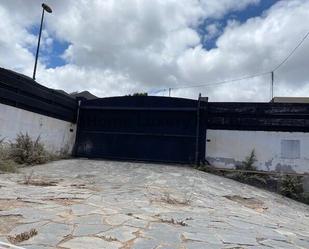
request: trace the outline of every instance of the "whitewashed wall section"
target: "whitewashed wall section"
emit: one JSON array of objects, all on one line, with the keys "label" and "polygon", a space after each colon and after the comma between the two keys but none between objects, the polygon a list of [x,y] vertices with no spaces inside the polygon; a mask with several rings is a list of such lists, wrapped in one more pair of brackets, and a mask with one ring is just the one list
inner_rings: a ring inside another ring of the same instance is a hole
[{"label": "whitewashed wall section", "polygon": [[213,165],[217,167],[228,168],[232,168],[244,161],[254,148],[257,160],[255,165],[259,170],[292,172],[303,173],[309,173],[309,133],[297,132],[278,132],[256,131],[217,130],[207,130],[206,155],[206,159]]},{"label": "whitewashed wall section", "polygon": [[4,138],[6,141],[13,141],[19,133],[28,134],[35,140],[39,135],[42,142],[45,146],[47,150],[54,153],[67,152],[71,152],[73,148],[75,140],[76,130],[76,124],[42,115],[6,105],[0,104],[0,138]]}]

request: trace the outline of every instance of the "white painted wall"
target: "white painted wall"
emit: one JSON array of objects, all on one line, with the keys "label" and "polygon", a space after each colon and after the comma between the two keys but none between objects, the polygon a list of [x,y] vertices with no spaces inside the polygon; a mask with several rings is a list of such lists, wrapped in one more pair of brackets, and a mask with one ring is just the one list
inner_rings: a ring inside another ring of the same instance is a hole
[{"label": "white painted wall", "polygon": [[[295,132],[277,132],[255,131],[243,131],[221,130],[207,130],[207,140],[211,140],[206,143],[206,159],[213,165],[217,167],[228,168],[234,168],[236,165],[241,163],[250,154],[253,149],[255,149],[257,160],[258,160],[255,166],[260,170],[293,172],[302,173],[309,172],[309,133]],[[300,155],[298,159],[287,159],[282,157],[281,146],[281,140],[300,140]]]},{"label": "white painted wall", "polygon": [[[47,150],[54,153],[58,153],[62,151],[66,151],[71,152],[75,141],[76,129],[76,125],[72,123],[57,119],[35,113],[31,112],[21,109],[6,105],[0,104],[0,138],[5,138],[6,141],[14,141],[18,133],[28,133],[35,140],[39,135],[42,142]],[[69,131],[73,128],[73,132]]]}]

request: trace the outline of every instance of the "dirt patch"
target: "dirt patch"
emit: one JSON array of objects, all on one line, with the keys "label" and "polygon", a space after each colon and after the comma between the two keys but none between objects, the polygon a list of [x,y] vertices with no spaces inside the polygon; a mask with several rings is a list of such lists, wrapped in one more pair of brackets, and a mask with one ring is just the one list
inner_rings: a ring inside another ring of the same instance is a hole
[{"label": "dirt patch", "polygon": [[56,185],[60,182],[59,181],[51,180],[42,178],[38,179],[37,179],[30,177],[25,177],[23,181],[19,182],[20,183],[26,185],[39,186],[43,187],[54,186],[58,186]]},{"label": "dirt patch", "polygon": [[80,203],[80,202],[85,199],[79,198],[47,198],[42,200],[47,201],[51,201],[55,202],[60,205],[67,206],[68,206]]},{"label": "dirt patch", "polygon": [[0,199],[0,211],[2,211],[11,210],[11,209],[23,207],[30,206],[30,204],[26,202],[20,200],[8,199]]},{"label": "dirt patch", "polygon": [[36,186],[44,187],[57,186],[58,182],[54,181],[50,181],[38,180],[31,180],[33,181],[25,182],[22,184]]},{"label": "dirt patch", "polygon": [[23,218],[22,215],[6,215],[4,216],[0,216],[0,234],[3,235],[7,234],[19,223],[20,223]]},{"label": "dirt patch", "polygon": [[268,209],[268,208],[264,206],[264,202],[261,201],[257,199],[250,197],[244,197],[236,195],[232,195],[234,196],[223,196],[226,198],[233,201],[238,203],[248,208],[254,209],[255,210],[259,212],[263,212]]},{"label": "dirt patch", "polygon": [[74,187],[80,189],[86,189],[87,188],[86,184],[72,184],[69,186]]},{"label": "dirt patch", "polygon": [[34,175],[34,171],[33,170],[28,174],[23,175],[23,180],[18,182],[21,184],[28,185],[29,185],[45,187],[52,186],[57,186],[60,180],[51,180],[47,178],[43,177],[38,177]]},{"label": "dirt patch", "polygon": [[89,183],[88,185],[81,183],[83,184],[71,184],[70,186],[78,189],[82,189],[98,192],[102,190],[100,188],[93,185],[93,183]]},{"label": "dirt patch", "polygon": [[57,186],[58,182],[54,181],[37,180],[36,180],[32,180],[32,181],[26,183],[22,183],[26,185],[40,186],[44,187],[53,186]]},{"label": "dirt patch", "polygon": [[8,241],[12,243],[13,244],[17,244],[30,239],[32,237],[36,236],[38,233],[36,229],[31,229],[30,231],[24,232],[13,236],[9,236],[7,237]]}]

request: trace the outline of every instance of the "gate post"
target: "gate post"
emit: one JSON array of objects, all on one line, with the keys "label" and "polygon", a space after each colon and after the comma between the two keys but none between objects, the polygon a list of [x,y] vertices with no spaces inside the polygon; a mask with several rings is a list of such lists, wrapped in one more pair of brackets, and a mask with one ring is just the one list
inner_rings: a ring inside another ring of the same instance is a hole
[{"label": "gate post", "polygon": [[195,162],[198,167],[200,165],[199,150],[199,138],[200,122],[200,107],[201,93],[199,93],[198,101],[197,104],[196,121],[196,134],[195,155]]},{"label": "gate post", "polygon": [[202,107],[201,105],[208,102],[208,98],[206,97],[202,97],[200,92],[197,104],[196,121],[196,135],[195,154],[195,163],[198,167],[200,165],[201,159],[201,152],[200,154],[201,147],[204,148],[205,148],[204,146],[200,146],[201,144],[201,142],[205,142],[205,146],[206,146],[206,141],[203,141],[203,134],[206,133],[206,130],[205,131],[201,131],[201,129],[205,129],[207,128],[203,124],[207,123],[203,114],[201,119],[201,110],[205,110],[204,105]]},{"label": "gate post", "polygon": [[72,154],[75,158],[77,155],[78,140],[79,132],[80,110],[81,103],[83,98],[77,98],[77,108],[76,125],[76,129],[75,142],[73,148]]}]

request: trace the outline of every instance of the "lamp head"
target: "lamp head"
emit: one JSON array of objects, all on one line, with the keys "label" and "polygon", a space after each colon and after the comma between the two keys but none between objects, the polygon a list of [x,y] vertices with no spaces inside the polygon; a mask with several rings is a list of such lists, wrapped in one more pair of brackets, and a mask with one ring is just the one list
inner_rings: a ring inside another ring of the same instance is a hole
[{"label": "lamp head", "polygon": [[42,6],[43,9],[49,13],[52,13],[52,10],[47,4],[43,3]]}]

